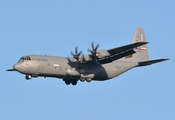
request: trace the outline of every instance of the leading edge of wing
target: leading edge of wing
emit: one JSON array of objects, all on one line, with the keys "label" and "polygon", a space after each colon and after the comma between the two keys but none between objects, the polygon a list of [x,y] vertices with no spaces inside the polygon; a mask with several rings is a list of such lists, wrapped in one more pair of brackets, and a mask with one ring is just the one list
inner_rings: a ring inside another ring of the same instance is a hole
[{"label": "leading edge of wing", "polygon": [[122,58],[126,56],[131,55],[135,53],[137,53],[133,50],[128,50],[125,52],[123,52],[119,54],[110,56],[103,59],[103,58],[98,60],[98,63],[103,64],[109,63],[118,59]]},{"label": "leading edge of wing", "polygon": [[111,55],[117,54],[121,52],[125,52],[125,51],[133,49],[143,45],[148,44],[148,42],[139,42],[135,43],[123,46],[111,49],[107,50]]}]

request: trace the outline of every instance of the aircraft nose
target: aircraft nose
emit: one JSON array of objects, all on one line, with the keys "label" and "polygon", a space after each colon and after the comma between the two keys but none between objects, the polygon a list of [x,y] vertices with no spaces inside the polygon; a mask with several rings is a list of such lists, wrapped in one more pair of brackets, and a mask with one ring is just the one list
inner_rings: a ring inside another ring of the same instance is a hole
[{"label": "aircraft nose", "polygon": [[14,64],[13,69],[18,70],[19,68],[19,64]]}]

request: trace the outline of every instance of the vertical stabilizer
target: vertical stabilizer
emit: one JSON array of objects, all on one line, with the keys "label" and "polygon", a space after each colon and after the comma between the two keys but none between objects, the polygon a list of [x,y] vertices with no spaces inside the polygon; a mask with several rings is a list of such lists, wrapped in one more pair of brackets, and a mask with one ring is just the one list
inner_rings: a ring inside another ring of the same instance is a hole
[{"label": "vertical stabilizer", "polygon": [[[147,45],[146,44],[141,46],[140,46],[134,49],[136,52],[136,53],[130,56],[127,56],[127,60],[128,59],[132,61],[138,62],[142,61],[146,61],[149,60],[148,53]],[[137,28],[135,32],[134,36],[132,40],[132,43],[141,42],[146,42],[145,33],[144,35],[144,30],[141,28]]]}]

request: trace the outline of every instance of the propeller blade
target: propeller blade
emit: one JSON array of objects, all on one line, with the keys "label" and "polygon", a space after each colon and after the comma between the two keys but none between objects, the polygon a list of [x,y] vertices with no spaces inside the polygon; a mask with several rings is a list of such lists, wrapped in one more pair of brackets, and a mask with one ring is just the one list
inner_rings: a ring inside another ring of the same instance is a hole
[{"label": "propeller blade", "polygon": [[74,56],[74,54],[75,53],[71,52],[71,55]]},{"label": "propeller blade", "polygon": [[71,54],[75,60],[76,59],[78,62],[79,58],[79,57],[82,53],[82,51],[78,52],[78,47],[75,47],[75,53],[71,52]]},{"label": "propeller blade", "polygon": [[76,55],[80,56],[82,53],[82,51],[81,51]]},{"label": "propeller blade", "polygon": [[98,49],[99,45],[98,43],[95,49],[95,51]]},{"label": "propeller blade", "polygon": [[94,55],[95,58],[96,56],[97,50],[99,46],[99,44],[97,44],[94,48],[94,42],[91,43],[92,50],[88,49],[88,52],[92,52],[90,53]]},{"label": "propeller blade", "polygon": [[94,49],[94,42],[91,43],[92,49],[93,51]]},{"label": "propeller blade", "polygon": [[75,53],[77,56],[78,52],[78,47],[76,47],[75,49]]},{"label": "propeller blade", "polygon": [[91,52],[90,48],[89,50],[88,48],[88,52]]}]

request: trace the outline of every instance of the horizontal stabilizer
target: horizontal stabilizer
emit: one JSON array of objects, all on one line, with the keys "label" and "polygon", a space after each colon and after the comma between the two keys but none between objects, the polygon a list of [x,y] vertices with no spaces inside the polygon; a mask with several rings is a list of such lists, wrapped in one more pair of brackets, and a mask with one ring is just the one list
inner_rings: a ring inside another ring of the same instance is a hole
[{"label": "horizontal stabilizer", "polygon": [[140,62],[139,63],[138,67],[141,66],[145,66],[153,64],[164,61],[168,60],[170,59],[158,59],[156,60],[152,60]]}]

